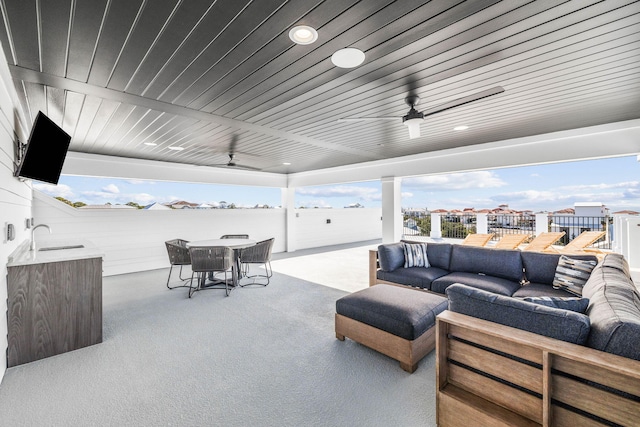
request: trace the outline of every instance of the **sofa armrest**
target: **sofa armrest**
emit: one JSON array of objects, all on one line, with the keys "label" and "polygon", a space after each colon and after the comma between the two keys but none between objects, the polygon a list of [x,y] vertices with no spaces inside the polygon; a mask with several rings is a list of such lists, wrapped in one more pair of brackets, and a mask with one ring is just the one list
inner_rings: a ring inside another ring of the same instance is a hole
[{"label": "sofa armrest", "polygon": [[632,425],[637,422],[637,415],[640,411],[640,361],[626,358],[450,311],[445,311],[438,316],[436,321],[437,425],[475,425],[497,426],[520,425],[599,425],[594,420],[604,421],[621,425]]},{"label": "sofa armrest", "polygon": [[373,286],[377,284],[377,270],[379,269],[378,256],[378,251],[375,249],[370,249],[369,252],[369,286]]}]

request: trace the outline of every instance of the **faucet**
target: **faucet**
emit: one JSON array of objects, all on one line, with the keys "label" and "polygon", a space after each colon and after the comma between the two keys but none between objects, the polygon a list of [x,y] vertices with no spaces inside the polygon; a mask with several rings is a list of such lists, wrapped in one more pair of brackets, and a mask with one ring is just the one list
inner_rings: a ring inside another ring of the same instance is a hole
[{"label": "faucet", "polygon": [[50,235],[52,231],[51,229],[48,225],[44,224],[38,224],[31,229],[31,238],[30,251],[35,251],[36,249],[36,247],[34,235],[35,230],[40,227],[46,227],[49,231]]}]

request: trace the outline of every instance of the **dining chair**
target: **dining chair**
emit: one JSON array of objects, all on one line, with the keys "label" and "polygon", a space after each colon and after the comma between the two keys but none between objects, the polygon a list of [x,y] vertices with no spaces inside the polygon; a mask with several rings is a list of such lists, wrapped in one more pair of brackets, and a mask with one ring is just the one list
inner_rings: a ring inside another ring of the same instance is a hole
[{"label": "dining chair", "polygon": [[226,234],[228,235],[223,235],[219,238],[224,239],[248,239],[250,235],[246,234]]},{"label": "dining chair", "polygon": [[[166,247],[170,262],[170,268],[167,283],[167,288],[172,289],[179,287],[189,287],[186,283],[190,277],[182,278],[182,270],[183,266],[192,264],[188,248],[186,246],[187,241],[182,239],[174,239],[165,242]],[[174,286],[169,285],[171,277],[173,266],[180,266],[179,279],[184,282],[182,285]]]},{"label": "dining chair", "polygon": [[[243,276],[247,278],[253,279],[251,283],[241,285],[241,287],[252,285],[259,285],[266,286],[268,285],[273,274],[270,261],[271,260],[272,250],[275,238],[271,238],[256,243],[256,245],[242,249],[240,253],[240,263],[242,267]],[[265,274],[260,274],[250,275],[250,265],[264,265]],[[265,279],[267,283],[256,282],[256,279]]]},{"label": "dining chair", "polygon": [[[191,260],[192,274],[189,286],[189,299],[197,291],[203,289],[225,289],[227,297],[232,289],[229,285],[229,280],[233,278],[226,275],[229,273],[233,274],[232,269],[234,262],[233,250],[231,248],[222,246],[193,246],[189,248]],[[224,280],[220,282],[225,288],[215,285],[203,286],[206,279],[207,275],[217,273],[224,273]],[[193,283],[194,274],[197,276],[197,284],[194,288]]]}]

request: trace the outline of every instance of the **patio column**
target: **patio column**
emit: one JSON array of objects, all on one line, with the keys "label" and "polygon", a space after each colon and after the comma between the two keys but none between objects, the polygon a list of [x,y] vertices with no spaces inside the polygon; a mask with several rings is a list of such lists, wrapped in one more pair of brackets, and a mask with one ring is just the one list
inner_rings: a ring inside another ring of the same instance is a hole
[{"label": "patio column", "polygon": [[389,243],[398,242],[402,237],[402,232],[403,220],[401,208],[401,178],[397,177],[381,177],[382,197],[382,239],[383,243]]},{"label": "patio column", "polygon": [[544,212],[546,213],[539,213],[535,214],[535,235],[537,236],[541,233],[550,231],[549,230],[549,226],[548,222],[549,218],[548,213]]},{"label": "patio column", "polygon": [[484,213],[479,213],[477,214],[476,215],[476,233],[481,234],[488,234],[488,214]]},{"label": "patio column", "polygon": [[281,204],[285,211],[285,252],[292,252],[296,250],[295,242],[296,236],[296,224],[295,199],[295,187],[289,188],[281,188]]},{"label": "patio column", "polygon": [[442,237],[441,218],[441,214],[439,213],[431,213],[431,228],[430,237],[433,239],[441,239]]}]

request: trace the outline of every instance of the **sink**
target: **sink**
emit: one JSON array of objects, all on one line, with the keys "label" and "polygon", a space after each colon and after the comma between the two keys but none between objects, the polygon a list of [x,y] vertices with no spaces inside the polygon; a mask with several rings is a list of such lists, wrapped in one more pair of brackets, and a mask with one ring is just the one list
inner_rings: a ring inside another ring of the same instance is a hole
[{"label": "sink", "polygon": [[84,248],[84,245],[65,245],[67,246],[63,246],[47,247],[38,249],[38,251],[45,251],[64,250],[73,249]]}]

